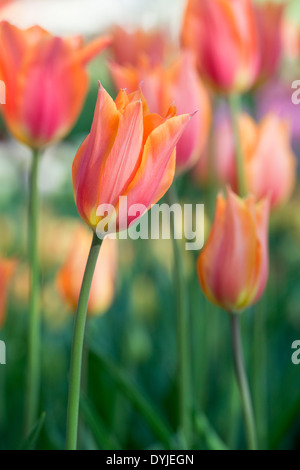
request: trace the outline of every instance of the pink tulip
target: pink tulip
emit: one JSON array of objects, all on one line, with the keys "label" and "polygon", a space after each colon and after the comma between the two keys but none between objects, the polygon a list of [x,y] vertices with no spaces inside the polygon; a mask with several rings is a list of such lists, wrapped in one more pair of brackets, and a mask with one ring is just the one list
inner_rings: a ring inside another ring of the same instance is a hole
[{"label": "pink tulip", "polygon": [[147,32],[140,29],[135,30],[131,32],[127,31],[120,27],[115,27],[112,33],[113,41],[112,39],[111,49],[114,59],[118,64],[126,66],[130,65],[135,66],[137,65],[141,57],[147,57],[152,67],[162,63],[169,47],[167,39],[164,33],[158,30],[148,31]]},{"label": "pink tulip", "polygon": [[243,201],[229,189],[227,195],[227,201],[222,195],[218,195],[215,217],[209,237],[199,256],[197,266],[200,285],[210,301],[231,313],[237,313],[258,301],[264,291],[268,277],[268,228],[269,206],[268,199],[255,204],[253,195]]},{"label": "pink tulip", "polygon": [[178,113],[182,114],[197,111],[193,119],[188,125],[176,147],[176,172],[180,173],[189,169],[194,165],[201,155],[208,138],[211,120],[211,110],[208,94],[197,73],[192,55],[186,51],[181,53],[179,57],[168,66],[158,65],[154,68],[145,57],[135,66],[124,66],[111,62],[110,69],[116,88],[125,88],[130,92],[136,90],[140,83],[151,112],[165,115],[171,102],[175,103]]},{"label": "pink tulip", "polygon": [[[247,113],[239,115],[239,125],[246,180],[248,189],[258,200],[270,196],[271,209],[277,207],[289,198],[295,185],[296,175],[296,158],[291,148],[290,129],[288,123],[273,113],[267,114],[258,125]],[[228,116],[224,116],[217,124],[214,135],[214,139],[211,157],[214,174],[221,184],[228,184],[237,191],[237,182],[234,139],[231,125]],[[194,178],[199,180],[204,179],[207,172],[208,161],[205,166],[194,168]],[[210,157],[207,152],[206,160]]]},{"label": "pink tulip", "polygon": [[253,85],[258,75],[260,62],[257,25],[251,0],[188,0],[182,30],[182,42],[184,46],[192,49],[197,57],[199,69],[210,83],[219,91],[226,93],[237,93],[245,91]]},{"label": "pink tulip", "polygon": [[285,5],[277,3],[273,1],[268,1],[264,3],[255,4],[255,11],[258,27],[260,43],[261,62],[259,76],[259,82],[265,81],[274,75],[280,62],[282,49],[282,36],[280,33],[282,28]]}]

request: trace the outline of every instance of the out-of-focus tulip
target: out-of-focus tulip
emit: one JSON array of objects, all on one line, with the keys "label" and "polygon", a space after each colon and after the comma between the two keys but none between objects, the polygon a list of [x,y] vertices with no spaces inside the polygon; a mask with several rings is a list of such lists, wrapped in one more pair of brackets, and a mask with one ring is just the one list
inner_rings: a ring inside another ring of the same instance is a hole
[{"label": "out-of-focus tulip", "polygon": [[16,261],[9,259],[0,259],[0,328],[2,327],[5,321],[6,310],[6,306],[9,284],[10,280],[14,273],[16,266]]},{"label": "out-of-focus tulip", "polygon": [[85,66],[110,43],[110,37],[99,37],[84,47],[80,37],[76,37],[64,39],[54,36],[37,25],[25,30],[21,30],[4,20],[0,25],[0,78],[6,85],[6,103],[0,108],[8,129],[15,138],[32,148],[37,149],[54,142],[65,136],[75,123],[82,108],[88,87],[88,78]]},{"label": "out-of-focus tulip", "polygon": [[253,6],[251,0],[188,0],[181,34],[183,45],[195,51],[198,61],[199,69],[215,89],[221,92],[228,93],[233,92],[237,93],[244,92],[253,85],[258,75],[260,62],[258,32]]},{"label": "out-of-focus tulip", "polygon": [[111,73],[117,89],[126,88],[128,92],[132,92],[137,89],[140,83],[142,90],[151,112],[165,115],[171,102],[175,103],[178,114],[189,113],[197,110],[196,114],[187,127],[179,141],[176,148],[176,171],[179,173],[192,167],[200,156],[208,137],[211,119],[211,109],[208,94],[197,73],[192,55],[187,52],[185,52],[169,66],[165,67],[161,65],[154,67],[146,60],[141,60],[136,67],[130,66],[122,66],[116,63],[111,63],[110,67]]},{"label": "out-of-focus tulip", "polygon": [[[299,109],[299,105],[295,105],[293,101],[293,94],[295,93],[297,100],[299,97],[299,89],[291,89],[291,84],[290,80],[282,81],[284,80],[274,80],[266,83],[256,94],[256,106],[258,118],[262,119],[268,113],[273,112],[282,119],[289,121],[291,129],[291,134],[293,145],[298,146],[300,145],[300,128]],[[299,52],[300,54],[300,47]]]},{"label": "out-of-focus tulip", "polygon": [[154,30],[152,31],[144,31],[140,29],[129,32],[120,27],[115,27],[112,33],[113,40],[112,41],[111,48],[114,60],[121,65],[129,65],[136,66],[141,58],[146,57],[149,61],[151,66],[155,66],[163,62],[163,60],[169,48],[168,40],[163,32]]},{"label": "out-of-focus tulip", "polygon": [[284,55],[290,60],[294,60],[298,58],[300,53],[300,28],[296,21],[294,21],[286,15],[283,21],[281,32],[282,33],[283,51]]},{"label": "out-of-focus tulip", "polygon": [[296,158],[291,148],[290,139],[290,131],[289,124],[285,121],[280,119],[274,114],[269,113],[257,126],[253,120],[248,116],[244,116],[243,130],[241,130],[246,164],[246,176],[248,183],[249,190],[259,199],[269,195],[272,209],[288,199],[295,185],[296,179]]},{"label": "out-of-focus tulip", "polygon": [[259,3],[255,4],[255,10],[258,27],[260,42],[260,47],[261,63],[258,81],[263,82],[273,76],[277,69],[281,57],[282,45],[282,35],[280,34],[282,26],[285,5],[270,0],[264,3]]},{"label": "out-of-focus tulip", "polygon": [[0,10],[4,8],[2,7],[8,6],[6,5],[12,2],[12,0],[11,0],[0,0]]},{"label": "out-of-focus tulip", "polygon": [[[105,214],[97,215],[98,207],[108,203],[114,209],[114,213],[109,215],[115,219],[115,231],[123,230],[136,221],[142,214],[132,213],[129,209],[135,204],[142,205],[146,210],[163,196],[170,186],[173,180],[175,171],[176,155],[175,147],[185,128],[191,116],[187,114],[176,116],[176,108],[171,106],[168,113],[164,118],[157,114],[151,114],[141,91],[127,95],[126,90],[120,90],[115,103],[99,82],[99,92],[91,131],[79,149],[75,157],[72,170],[74,194],[78,211],[83,220],[95,231],[99,222],[106,218]],[[123,211],[119,205],[121,196],[126,196],[127,208]],[[103,230],[103,234],[109,233],[109,229]]]},{"label": "out-of-focus tulip", "polygon": [[215,217],[209,237],[198,258],[197,267],[200,284],[205,294],[209,300],[231,313],[237,313],[259,300],[264,290],[268,276],[268,228],[269,204],[267,198],[255,204],[253,195],[244,200],[235,195],[232,191],[228,189],[227,200],[221,195],[218,196]]},{"label": "out-of-focus tulip", "polygon": [[[77,305],[86,263],[89,252],[91,241],[91,233],[86,227],[81,225],[74,230],[74,234],[68,255],[64,264],[57,274],[56,281],[57,288],[71,309],[75,312]],[[89,298],[88,309],[88,314],[100,314],[106,312],[114,299],[117,264],[117,240],[106,238],[103,241],[98,260],[96,265]]]},{"label": "out-of-focus tulip", "polygon": [[234,146],[232,131],[232,124],[229,118],[228,112],[222,107],[220,107],[215,110],[212,128],[213,139],[211,139],[210,145],[205,148],[201,159],[199,159],[192,171],[191,176],[195,183],[203,186],[207,186],[213,181],[223,184],[229,183],[232,187],[236,187],[235,175]]},{"label": "out-of-focus tulip", "polygon": [[78,218],[58,217],[48,212],[43,213],[42,228],[43,226],[43,236],[40,241],[39,246],[39,251],[40,261],[43,271],[55,269],[62,264],[68,254],[70,245],[74,235],[74,231],[78,225]]},{"label": "out-of-focus tulip", "polygon": [[[244,160],[244,165],[247,185],[249,192],[255,195],[259,199],[269,196],[271,207],[275,208],[288,199],[294,187],[296,179],[296,158],[291,148],[289,124],[273,113],[268,113],[258,125],[248,114],[244,113],[238,117],[241,144]],[[231,124],[225,116],[216,127],[214,143],[212,151],[213,165],[213,170],[220,183],[229,184],[237,192],[237,181],[234,139]],[[200,181],[202,168],[195,168],[195,173],[200,175]]]}]

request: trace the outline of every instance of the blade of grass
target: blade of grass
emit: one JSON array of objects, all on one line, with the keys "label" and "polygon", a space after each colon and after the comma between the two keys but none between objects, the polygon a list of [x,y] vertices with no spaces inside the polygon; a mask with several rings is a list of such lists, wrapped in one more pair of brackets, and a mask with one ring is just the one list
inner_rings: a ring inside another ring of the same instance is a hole
[{"label": "blade of grass", "polygon": [[148,423],[154,434],[164,445],[167,449],[171,449],[172,435],[172,431],[149,401],[145,398],[138,389],[137,386],[127,374],[111,361],[104,357],[93,347],[91,347],[90,351],[98,361],[101,366],[113,380],[119,389],[131,403],[134,408],[141,414]]},{"label": "blade of grass", "polygon": [[210,450],[230,450],[218,435],[216,431],[213,428],[204,414],[198,414],[195,419],[195,428],[199,435],[205,439],[207,445]]},{"label": "blade of grass", "polygon": [[280,421],[276,423],[272,426],[273,431],[270,436],[269,449],[273,450],[278,449],[281,442],[287,434],[289,430],[292,426],[295,420],[299,418],[300,410],[300,395],[289,407],[287,402],[281,414]]},{"label": "blade of grass", "polygon": [[20,450],[34,450],[39,436],[40,434],[45,420],[46,414],[47,413],[43,412],[37,422],[36,422],[28,436],[25,439],[19,449]]},{"label": "blade of grass", "polygon": [[81,395],[80,402],[80,410],[86,422],[92,433],[96,443],[100,449],[105,450],[121,450],[121,446],[113,436],[111,436],[99,414],[91,402],[85,397]]}]

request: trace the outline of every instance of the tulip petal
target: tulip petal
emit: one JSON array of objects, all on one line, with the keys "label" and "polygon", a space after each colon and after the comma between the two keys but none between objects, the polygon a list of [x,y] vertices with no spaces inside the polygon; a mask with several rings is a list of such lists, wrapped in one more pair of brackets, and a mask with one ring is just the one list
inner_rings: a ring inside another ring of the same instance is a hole
[{"label": "tulip petal", "polygon": [[[273,208],[286,200],[290,195],[295,184],[296,174],[296,158],[291,148],[289,135],[289,131],[283,121],[278,118],[275,114],[269,114],[264,118],[259,127],[256,145],[255,149],[252,151],[251,158],[248,163],[248,176],[250,189],[259,199],[269,194],[271,198],[271,204]],[[268,174],[267,180],[264,176]]]},{"label": "tulip petal", "polygon": [[99,201],[99,183],[102,171],[106,160],[113,146],[118,130],[120,115],[113,100],[100,83],[98,95],[91,132],[78,151],[73,162],[72,175],[75,198],[78,210],[80,214],[87,223],[91,226],[91,217],[94,218],[92,224],[96,224],[95,215],[96,210],[95,201]]},{"label": "tulip petal", "polygon": [[224,225],[226,206],[226,202],[222,194],[218,194],[217,199],[214,219],[208,239],[204,247],[200,253],[197,262],[197,268],[200,284],[205,294],[211,302],[221,305],[214,295],[212,287],[213,272],[218,261],[218,256],[219,252],[218,247],[220,246],[224,231]]},{"label": "tulip petal", "polygon": [[137,69],[130,66],[126,67],[120,65],[114,62],[110,61],[108,67],[109,65],[109,70],[113,80],[116,89],[126,89],[131,92],[137,89],[141,80],[140,80]]},{"label": "tulip petal", "polygon": [[0,56],[3,63],[1,63],[1,70],[4,65],[6,73],[10,72],[9,71],[8,66],[8,61],[12,68],[11,73],[15,71],[20,67],[22,60],[22,56],[26,46],[26,37],[23,31],[19,30],[16,26],[12,25],[6,21],[2,21],[0,24],[0,37],[1,39],[0,44],[1,52]]},{"label": "tulip petal", "polygon": [[258,238],[260,242],[261,248],[261,265],[257,277],[258,281],[257,282],[258,286],[256,295],[254,300],[256,301],[260,298],[265,288],[267,282],[268,276],[269,267],[268,246],[268,224],[269,220],[270,204],[269,199],[265,199],[256,204],[256,210],[255,217],[257,229]]},{"label": "tulip petal", "polygon": [[101,177],[99,204],[103,203],[116,205],[119,195],[123,193],[128,186],[136,171],[140,161],[140,156],[142,147],[143,127],[143,122],[142,101],[137,101],[128,104],[124,111],[120,116],[118,132],[113,146],[109,156],[106,161]]},{"label": "tulip petal", "polygon": [[112,41],[112,37],[110,36],[102,36],[104,37],[99,37],[90,42],[86,45],[81,48],[76,54],[76,58],[79,63],[83,66],[85,66],[93,59],[103,50],[110,45]]},{"label": "tulip petal", "polygon": [[[148,208],[152,204],[156,203],[163,190],[166,191],[172,183],[173,176],[170,172],[169,161],[174,155],[173,151],[190,118],[190,115],[180,115],[172,118],[166,121],[151,132],[146,141],[141,163],[132,181],[124,195],[128,196],[128,207],[133,204],[142,204]],[[165,172],[168,167],[167,175]],[[130,224],[134,219],[129,221]]]},{"label": "tulip petal", "polygon": [[17,122],[23,122],[28,136],[28,143],[35,141],[35,147],[41,147],[42,143],[56,140],[66,133],[66,129],[72,126],[82,107],[87,89],[87,77],[85,71],[77,64],[71,62],[69,58],[71,54],[70,46],[60,38],[54,37],[49,38],[39,42],[30,52],[20,71],[23,87],[19,87],[20,98],[22,105],[19,109],[19,115],[15,117]]}]

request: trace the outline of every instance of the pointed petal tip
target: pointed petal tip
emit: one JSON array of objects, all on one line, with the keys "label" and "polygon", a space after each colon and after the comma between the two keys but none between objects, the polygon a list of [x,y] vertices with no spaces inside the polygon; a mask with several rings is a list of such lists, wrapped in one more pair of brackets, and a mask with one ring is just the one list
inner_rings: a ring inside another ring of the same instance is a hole
[{"label": "pointed petal tip", "polygon": [[193,119],[191,118],[196,115],[199,111],[198,109],[196,110],[192,113],[189,114],[189,119]]}]

